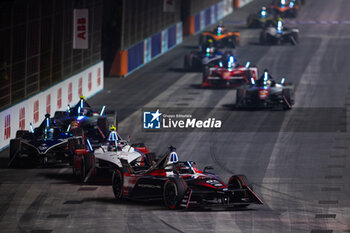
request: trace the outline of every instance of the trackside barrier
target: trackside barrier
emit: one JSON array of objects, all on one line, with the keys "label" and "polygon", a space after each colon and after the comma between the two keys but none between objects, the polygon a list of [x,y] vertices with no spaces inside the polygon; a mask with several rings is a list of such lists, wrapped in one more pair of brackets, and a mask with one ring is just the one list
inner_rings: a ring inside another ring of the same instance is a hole
[{"label": "trackside barrier", "polygon": [[215,4],[210,7],[203,10],[193,16],[191,16],[187,19],[186,24],[186,28],[185,33],[191,35],[198,33],[203,30],[208,26],[217,22],[224,17],[233,12],[233,0],[224,0]]},{"label": "trackside barrier", "polygon": [[35,127],[39,126],[43,119],[45,114],[49,112],[52,116],[57,110],[66,110],[68,104],[73,105],[77,103],[81,95],[84,95],[87,99],[102,90],[104,85],[103,72],[103,61],[98,63],[71,77],[13,106],[0,112],[0,151],[9,145],[10,139],[14,138],[17,130],[30,130],[30,122]]},{"label": "trackside barrier", "polygon": [[245,5],[253,1],[254,0],[234,0],[234,7],[237,8],[243,7]]},{"label": "trackside barrier", "polygon": [[118,51],[116,53],[109,74],[111,76],[115,76],[124,77],[128,75],[132,72],[136,70],[157,57],[163,54],[174,47],[182,42],[182,21],[175,24],[133,45],[126,50]]}]

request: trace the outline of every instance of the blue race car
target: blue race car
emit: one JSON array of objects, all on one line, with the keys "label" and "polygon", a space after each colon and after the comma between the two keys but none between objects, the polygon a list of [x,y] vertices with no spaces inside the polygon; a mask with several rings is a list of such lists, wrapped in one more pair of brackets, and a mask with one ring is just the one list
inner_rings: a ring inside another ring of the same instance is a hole
[{"label": "blue race car", "polygon": [[103,140],[108,134],[109,128],[112,124],[116,125],[117,123],[116,114],[113,112],[109,112],[109,116],[105,110],[105,106],[103,106],[99,112],[93,110],[86,100],[84,96],[81,96],[79,102],[73,107],[68,106],[67,111],[56,111],[54,117],[57,122],[62,128],[66,128],[74,134],[72,135],[80,136],[84,135],[94,139],[99,139]]},{"label": "blue race car", "polygon": [[18,130],[16,133],[16,138],[10,141],[10,149],[8,166],[13,168],[17,167],[43,165],[47,164],[66,163],[71,162],[71,156],[68,149],[69,140],[73,139],[74,136],[58,125],[54,118],[50,118],[50,114],[46,114],[44,120],[39,127],[33,129],[31,124],[31,131],[25,130]]},{"label": "blue race car", "polygon": [[187,54],[184,59],[184,67],[185,71],[191,72],[202,72],[205,66],[206,67],[211,67],[217,65],[223,58],[225,54],[232,53],[232,51],[229,51],[223,52],[219,50],[215,47],[211,45],[209,45],[205,47],[202,47],[202,49],[198,51],[191,51],[190,54]]}]

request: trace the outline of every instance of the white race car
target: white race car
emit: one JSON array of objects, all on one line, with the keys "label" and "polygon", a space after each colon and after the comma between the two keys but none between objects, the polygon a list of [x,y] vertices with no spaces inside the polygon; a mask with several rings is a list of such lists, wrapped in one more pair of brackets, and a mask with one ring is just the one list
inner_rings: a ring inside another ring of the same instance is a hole
[{"label": "white race car", "polygon": [[73,151],[73,174],[79,175],[82,182],[87,182],[90,177],[97,175],[99,170],[103,170],[114,171],[117,167],[121,168],[122,166],[120,159],[127,160],[137,171],[137,167],[141,167],[145,165],[149,166],[152,160],[152,155],[143,143],[134,144],[130,144],[125,140],[122,139],[112,127],[112,129],[107,139],[104,143],[97,145],[92,145],[88,139],[84,142],[83,138],[77,139],[74,142],[70,143],[70,150]]}]

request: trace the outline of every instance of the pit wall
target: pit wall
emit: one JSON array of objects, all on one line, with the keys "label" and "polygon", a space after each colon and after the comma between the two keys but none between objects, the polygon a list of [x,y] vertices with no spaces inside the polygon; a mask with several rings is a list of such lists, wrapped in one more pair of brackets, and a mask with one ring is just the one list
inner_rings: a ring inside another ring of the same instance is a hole
[{"label": "pit wall", "polygon": [[159,56],[170,50],[182,42],[183,37],[182,34],[182,21],[175,24],[135,44],[130,47],[130,48],[116,52],[109,75],[113,77],[113,76],[124,77],[128,75]]},{"label": "pit wall", "polygon": [[0,151],[9,145],[10,139],[15,138],[17,130],[30,130],[30,122],[35,127],[39,126],[43,120],[46,113],[50,113],[52,115],[58,110],[66,110],[69,103],[72,106],[76,104],[82,95],[88,98],[103,90],[104,83],[103,74],[103,61],[98,63],[71,77],[13,106],[0,112]]}]

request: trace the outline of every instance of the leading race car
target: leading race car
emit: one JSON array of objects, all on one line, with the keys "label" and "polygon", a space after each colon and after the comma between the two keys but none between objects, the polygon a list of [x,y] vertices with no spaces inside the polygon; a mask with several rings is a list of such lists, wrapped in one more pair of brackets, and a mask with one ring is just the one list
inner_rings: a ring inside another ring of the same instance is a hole
[{"label": "leading race car", "polygon": [[116,125],[117,121],[116,119],[116,115],[113,111],[110,115],[112,116],[108,116],[105,109],[104,105],[99,112],[93,110],[86,100],[84,96],[81,96],[77,104],[73,107],[68,106],[67,111],[56,111],[54,117],[59,125],[64,128],[68,128],[74,135],[80,136],[83,134],[90,134],[86,136],[90,138],[95,136],[92,135],[100,133],[104,135],[104,138],[108,134],[109,128],[112,124]]},{"label": "leading race car", "polygon": [[170,147],[169,152],[156,162],[151,165],[146,164],[142,166],[134,166],[126,160],[121,160],[123,167],[114,171],[112,184],[114,195],[117,200],[124,198],[140,200],[144,201],[149,200],[163,199],[165,206],[170,209],[197,207],[208,207],[212,206],[231,207],[245,207],[251,204],[263,204],[263,202],[253,191],[252,185],[244,175],[233,175],[226,184],[219,177],[207,171],[212,167],[207,167],[202,171],[196,168],[194,162],[190,161],[179,161],[175,147]]},{"label": "leading race car", "polygon": [[299,29],[295,28],[288,28],[283,25],[283,21],[279,18],[276,25],[267,27],[265,28],[261,31],[259,41],[260,39],[260,44],[273,44],[290,43],[293,45],[295,45],[299,43]]},{"label": "leading race car", "polygon": [[215,47],[219,48],[223,48],[227,47],[230,48],[234,48],[240,44],[240,33],[236,31],[229,31],[221,24],[219,24],[216,28],[211,31],[206,31],[201,34],[199,38],[199,46],[203,48],[203,47],[207,47],[210,39],[212,40]]},{"label": "leading race car", "polygon": [[287,110],[291,109],[294,102],[294,88],[292,84],[286,82],[284,78],[278,84],[271,76],[266,69],[261,78],[255,82],[252,79],[252,85],[248,87],[237,89],[235,104],[235,108],[281,108]]},{"label": "leading race car", "polygon": [[101,143],[95,144],[88,139],[84,143],[83,138],[78,138],[70,143],[69,148],[73,155],[73,162],[72,167],[74,175],[79,175],[81,182],[87,182],[91,176],[95,176],[100,172],[112,172],[116,169],[122,167],[120,159],[124,159],[135,166],[139,165],[148,164],[152,159],[152,155],[143,143],[130,144],[125,140],[122,139],[116,131],[115,127],[111,127],[111,130],[106,140]]},{"label": "leading race car", "polygon": [[262,28],[277,24],[276,23],[276,18],[272,11],[271,13],[270,7],[268,10],[266,7],[262,7],[260,11],[258,13],[254,14],[250,14],[247,18],[247,26],[250,28]]},{"label": "leading race car", "polygon": [[273,10],[275,14],[280,16],[283,17],[291,17],[295,18],[297,16],[299,9],[299,2],[296,2],[296,0],[273,0],[272,4],[270,6],[271,9]]},{"label": "leading race car", "polygon": [[227,54],[220,60],[218,60],[216,64],[212,64],[212,66],[205,66],[203,73],[203,79],[201,87],[205,88],[206,87],[216,87],[220,88],[229,87],[237,87],[250,84],[252,79],[256,80],[258,76],[258,71],[256,67],[250,67],[250,62],[247,62],[246,66],[243,66],[238,63],[233,55],[234,54]]},{"label": "leading race car", "polygon": [[[26,130],[18,130],[16,133],[16,138],[10,141],[9,167],[20,167],[24,165],[31,166],[61,163],[69,163],[71,160],[71,156],[67,150],[68,142],[69,140],[75,138],[68,132],[57,125],[55,119],[51,118],[49,114],[46,114],[44,120],[40,126],[30,131]],[[25,161],[25,165],[23,161]]]}]

